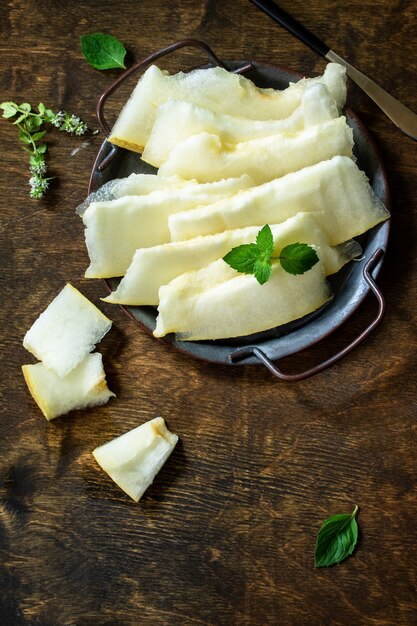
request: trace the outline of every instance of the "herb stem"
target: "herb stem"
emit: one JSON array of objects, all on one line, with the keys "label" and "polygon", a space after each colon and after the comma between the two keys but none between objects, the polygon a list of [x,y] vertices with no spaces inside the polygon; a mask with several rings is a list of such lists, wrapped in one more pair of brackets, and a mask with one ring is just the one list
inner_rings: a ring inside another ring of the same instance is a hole
[{"label": "herb stem", "polygon": [[352,512],[351,516],[352,520],[356,515],[359,509],[358,505],[355,505],[354,511]]}]

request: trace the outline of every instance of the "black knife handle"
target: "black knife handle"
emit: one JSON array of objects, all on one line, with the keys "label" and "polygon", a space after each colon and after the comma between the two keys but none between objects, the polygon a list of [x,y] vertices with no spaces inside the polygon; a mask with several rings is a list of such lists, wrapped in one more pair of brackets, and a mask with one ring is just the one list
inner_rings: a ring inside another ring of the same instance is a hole
[{"label": "black knife handle", "polygon": [[266,13],[273,19],[306,44],[319,54],[325,57],[330,48],[296,20],[296,19],[279,7],[276,3],[271,0],[250,0],[252,2]]}]

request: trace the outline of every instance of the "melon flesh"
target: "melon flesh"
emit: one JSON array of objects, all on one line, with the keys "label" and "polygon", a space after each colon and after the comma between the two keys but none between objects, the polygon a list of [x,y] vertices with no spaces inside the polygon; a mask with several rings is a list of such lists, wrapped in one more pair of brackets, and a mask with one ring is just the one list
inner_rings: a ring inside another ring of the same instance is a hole
[{"label": "melon flesh", "polygon": [[262,120],[281,119],[289,116],[300,104],[303,91],[312,84],[323,83],[329,90],[341,110],[346,98],[346,71],[341,65],[330,63],[322,76],[312,79],[308,78],[291,85],[285,90],[264,89],[256,87],[253,82],[244,77],[218,67],[194,70],[188,73],[180,72],[172,76],[155,66],[150,66],[140,79],[127,103],[122,110],[111,132],[109,142],[137,152],[142,152],[145,147],[155,120],[158,106],[170,100],[184,100],[207,108],[216,113],[222,113],[252,119]]},{"label": "melon flesh", "polygon": [[101,467],[124,492],[137,502],[152,483],[155,477],[165,463],[172,452],[178,440],[178,436],[170,432],[167,428],[163,418],[157,417],[97,448],[92,453],[96,461]]},{"label": "melon flesh", "polygon": [[287,273],[278,265],[273,266],[271,277],[264,285],[260,285],[253,275],[238,274],[220,260],[200,270],[183,274],[167,285],[160,288],[159,294],[160,300],[156,328],[153,334],[157,337],[162,337],[169,333],[175,333],[178,340],[204,340],[228,338],[244,336],[270,329],[302,317],[323,305],[331,298],[331,292],[325,278],[322,264],[318,263],[306,273],[295,276]]},{"label": "melon flesh", "polygon": [[53,370],[49,369],[42,363],[22,366],[24,377],[30,392],[46,419],[51,420],[72,410],[101,405],[105,404],[115,394],[108,389],[102,362],[102,355],[98,353],[89,354],[68,374],[61,379]]},{"label": "melon flesh", "polygon": [[226,177],[234,177],[246,172],[258,185],[308,166],[331,158],[336,155],[342,155],[352,157],[353,139],[352,129],[348,126],[343,116],[308,128],[295,134],[281,133],[236,144],[226,144],[216,135],[205,133],[193,136],[176,145],[165,162],[160,166],[159,173],[164,176],[179,175],[184,178],[195,178],[201,182],[211,182]]},{"label": "melon flesh", "polygon": [[112,200],[125,196],[136,195],[146,195],[155,191],[173,189],[178,189],[192,185],[198,184],[196,180],[185,180],[177,176],[164,177],[153,174],[139,174],[133,173],[125,178],[111,180],[104,184],[96,191],[91,193],[76,209],[77,214],[82,215],[92,202],[96,202]]},{"label": "melon flesh", "polygon": [[247,175],[240,177],[203,185],[193,185],[179,189],[152,192],[144,196],[127,196],[111,201],[92,203],[83,215],[86,243],[91,263],[84,275],[89,278],[100,278],[124,275],[131,262],[136,249],[170,242],[170,234],[168,226],[168,217],[176,212],[190,209],[215,202],[226,197],[237,194],[241,190],[246,189],[253,185],[253,181]]},{"label": "melon flesh", "polygon": [[[125,275],[114,292],[104,299],[106,302],[131,305],[157,305],[159,302],[158,289],[185,272],[199,269],[221,258],[236,246],[255,241],[259,229],[258,225],[179,242],[137,250]],[[301,242],[314,245],[320,249],[320,257],[326,276],[336,272],[349,260],[361,254],[361,246],[352,240],[335,248],[329,246],[312,213],[299,213],[278,225],[271,225],[274,242],[280,242],[281,247],[293,242]]]},{"label": "melon flesh", "polygon": [[79,364],[111,328],[112,322],[92,303],[70,284],[67,284],[34,323],[24,337],[23,346],[48,368],[52,369],[59,377],[63,378]]},{"label": "melon flesh", "polygon": [[208,206],[172,215],[169,220],[172,241],[190,239],[200,235],[207,235],[252,225],[276,224],[282,222],[301,211],[314,212],[319,226],[325,235],[330,245],[336,245],[361,234],[389,217],[389,213],[381,201],[376,197],[365,175],[349,157],[337,156],[330,160],[322,162],[243,192],[237,196]]},{"label": "melon flesh", "polygon": [[339,113],[335,102],[327,89],[323,84],[317,83],[306,88],[301,97],[301,103],[289,117],[277,120],[256,120],[236,117],[225,114],[216,114],[208,109],[189,102],[179,100],[169,101],[158,108],[156,119],[142,156],[143,160],[157,167],[167,160],[170,153],[177,144],[192,136],[205,132],[211,134],[218,135],[222,143],[230,143],[235,144],[284,132],[298,132],[312,126],[338,117]]}]

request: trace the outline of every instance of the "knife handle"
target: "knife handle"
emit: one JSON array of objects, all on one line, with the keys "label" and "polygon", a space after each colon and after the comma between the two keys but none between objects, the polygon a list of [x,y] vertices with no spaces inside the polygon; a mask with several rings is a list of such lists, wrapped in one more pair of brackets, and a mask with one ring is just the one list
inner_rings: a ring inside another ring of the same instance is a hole
[{"label": "knife handle", "polygon": [[271,0],[251,0],[251,2],[257,6],[270,16],[273,19],[306,44],[319,54],[325,56],[329,52],[330,48],[296,20],[296,19],[279,7],[276,3]]}]

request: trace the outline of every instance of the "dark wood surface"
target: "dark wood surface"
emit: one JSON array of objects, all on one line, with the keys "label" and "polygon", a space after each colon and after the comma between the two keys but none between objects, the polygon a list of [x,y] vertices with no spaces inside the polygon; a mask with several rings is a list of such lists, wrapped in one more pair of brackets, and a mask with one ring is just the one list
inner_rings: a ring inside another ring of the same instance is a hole
[{"label": "dark wood surface", "polygon": [[[417,145],[396,129],[367,97],[350,83],[348,100],[374,137],[388,171],[392,195],[392,225],[390,245],[380,280],[388,305],[385,321],[364,345],[334,367],[300,384],[277,383],[263,368],[214,366],[175,352],[136,328],[120,308],[100,303],[105,284],[82,278],[87,262],[82,225],[73,208],[83,199],[101,135],[82,141],[56,133],[51,140],[49,167],[57,179],[45,201],[29,200],[26,158],[17,143],[14,127],[2,121],[0,165],[2,180],[1,304],[0,539],[0,624],[49,626],[260,625],[416,625],[416,453]],[[5,1],[0,4],[1,44],[1,100],[40,102],[77,113],[95,129],[95,99],[119,72],[98,72],[83,62],[78,36],[103,30],[121,38],[135,61],[173,41],[190,36],[205,39],[223,59],[251,59],[281,64],[309,75],[323,71],[326,63],[245,0],[75,1]],[[103,408],[77,412],[48,424],[29,396],[19,367],[34,360],[22,347],[23,333],[68,280],[112,318],[114,327],[101,345],[109,382],[118,397]],[[415,86],[417,77],[416,2],[400,1],[307,2],[282,0],[280,4],[336,50],[416,111]],[[135,504],[94,464],[92,448],[159,414],[182,440],[141,503]],[[313,569],[314,538],[322,520],[334,513],[350,511],[359,504],[360,544],[354,556],[334,569]],[[322,344],[281,363],[289,371],[301,371],[344,345],[372,318],[376,304],[370,299],[346,326]]]}]

